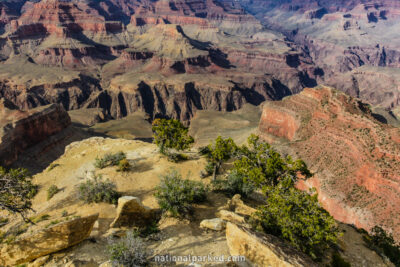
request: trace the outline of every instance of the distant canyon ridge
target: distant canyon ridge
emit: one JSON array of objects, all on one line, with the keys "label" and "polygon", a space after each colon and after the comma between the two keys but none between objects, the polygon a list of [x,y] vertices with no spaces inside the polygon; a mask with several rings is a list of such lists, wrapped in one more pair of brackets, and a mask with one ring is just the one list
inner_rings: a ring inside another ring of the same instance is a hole
[{"label": "distant canyon ridge", "polygon": [[121,118],[137,111],[145,112],[149,119],[166,116],[189,122],[197,110],[211,110],[234,111],[249,103],[258,105],[267,100],[278,100],[319,84],[329,85],[361,99],[380,109],[389,111],[393,116],[398,113],[400,101],[400,41],[396,30],[400,21],[400,4],[396,1],[287,1],[257,0],[253,1],[211,0],[145,1],[129,0],[76,1],[46,0],[41,1],[8,0],[0,2],[0,96],[23,110],[54,103],[60,104],[67,110],[100,108],[111,118]]}]

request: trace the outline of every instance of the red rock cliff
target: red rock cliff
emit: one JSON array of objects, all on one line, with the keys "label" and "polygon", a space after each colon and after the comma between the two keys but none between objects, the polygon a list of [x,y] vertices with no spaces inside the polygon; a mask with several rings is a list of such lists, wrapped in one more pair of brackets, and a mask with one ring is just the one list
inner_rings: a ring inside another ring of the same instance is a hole
[{"label": "red rock cliff", "polygon": [[289,97],[277,102],[267,102],[264,106],[262,117],[259,126],[260,135],[266,140],[288,145],[290,153],[300,157],[306,161],[310,168],[315,174],[313,178],[299,185],[300,188],[316,187],[319,193],[319,198],[325,208],[339,221],[368,229],[376,225],[381,225],[393,233],[398,241],[400,237],[400,219],[398,215],[400,211],[400,144],[399,140],[400,130],[378,122],[373,118],[367,105],[340,92],[329,88],[305,89],[302,93]]},{"label": "red rock cliff", "polygon": [[28,111],[21,111],[14,108],[16,107],[3,99],[0,105],[0,112],[1,116],[0,123],[0,165],[9,165],[18,159],[18,155],[26,149],[44,140],[48,137],[59,132],[68,126],[71,122],[67,112],[63,109],[61,105],[54,104],[33,109]]}]

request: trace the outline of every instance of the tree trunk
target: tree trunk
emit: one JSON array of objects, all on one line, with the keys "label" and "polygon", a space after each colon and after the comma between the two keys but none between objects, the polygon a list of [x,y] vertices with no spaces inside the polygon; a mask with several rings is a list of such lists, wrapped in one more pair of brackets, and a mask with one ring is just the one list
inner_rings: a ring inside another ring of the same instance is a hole
[{"label": "tree trunk", "polygon": [[214,165],[213,177],[213,181],[217,180],[216,179],[217,171],[217,164]]},{"label": "tree trunk", "polygon": [[213,181],[217,180],[216,179],[216,176],[218,172],[221,165],[221,163],[216,163],[218,164],[215,164],[214,168],[213,177]]}]

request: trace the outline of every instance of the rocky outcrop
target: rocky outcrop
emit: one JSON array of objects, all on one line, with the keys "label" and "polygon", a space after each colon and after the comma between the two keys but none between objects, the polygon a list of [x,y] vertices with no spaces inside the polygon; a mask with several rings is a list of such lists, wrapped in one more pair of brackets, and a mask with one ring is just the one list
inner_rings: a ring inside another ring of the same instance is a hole
[{"label": "rocky outcrop", "polygon": [[[251,216],[257,210],[245,204],[244,203],[242,199],[240,194],[237,194],[233,196],[231,200],[230,198],[225,205],[220,208],[221,211],[225,210],[235,212],[233,213],[239,214],[243,216]],[[223,215],[223,212],[222,214],[219,215]],[[226,215],[230,216],[227,214],[226,214]]]},{"label": "rocky outcrop", "polygon": [[61,131],[71,123],[70,118],[65,110],[60,105],[54,104],[26,111],[22,111],[15,109],[10,109],[13,105],[6,100],[3,99],[0,107],[1,118],[0,123],[1,127],[0,136],[0,161],[2,165],[9,165],[18,159],[18,155],[26,149],[36,144]]},{"label": "rocky outcrop", "polygon": [[71,36],[80,32],[85,31],[96,33],[116,32],[122,30],[122,24],[119,22],[106,22],[103,16],[100,15],[97,10],[92,8],[82,1],[71,1],[45,0],[33,5],[22,14],[21,17],[16,20],[11,21],[10,25],[10,29],[14,34],[15,37],[24,38],[31,36],[40,36],[50,34],[54,34],[59,37]]},{"label": "rocky outcrop", "polygon": [[229,249],[231,255],[236,257],[244,256],[248,262],[256,266],[266,266],[287,267],[294,266],[298,267],[309,266],[317,266],[309,257],[299,252],[272,235],[263,235],[255,233],[244,227],[228,222],[226,229],[226,237]]},{"label": "rocky outcrop", "polygon": [[146,226],[155,216],[155,212],[149,208],[144,206],[138,198],[130,196],[119,197],[118,202],[117,215],[113,222],[111,223],[110,227],[113,228],[123,227],[142,226]]},{"label": "rocky outcrop", "polygon": [[220,210],[218,213],[218,217],[225,221],[230,222],[237,224],[244,224],[245,222],[245,218],[231,211],[225,210]]},{"label": "rocky outcrop", "polygon": [[397,205],[391,205],[400,201],[400,142],[393,136],[399,136],[399,130],[376,120],[369,107],[360,101],[333,89],[325,87],[313,89],[306,89],[300,94],[286,98],[281,101],[265,103],[259,129],[261,137],[270,142],[285,144],[289,147],[288,152],[305,160],[315,176],[304,183],[299,184],[300,188],[317,187],[320,201],[336,220],[368,229],[376,225],[381,225],[395,236],[399,240],[399,220],[397,215],[400,211]]},{"label": "rocky outcrop", "polygon": [[216,231],[220,231],[224,230],[226,226],[226,222],[220,218],[216,218],[212,219],[206,219],[201,221],[200,224],[200,228],[213,230]]},{"label": "rocky outcrop", "polygon": [[18,240],[8,245],[3,245],[0,249],[0,262],[2,266],[12,266],[31,261],[38,258],[61,250],[75,245],[88,238],[95,222],[98,218],[98,214],[74,219],[69,221],[63,222],[51,227],[40,230],[32,234],[25,236]]}]

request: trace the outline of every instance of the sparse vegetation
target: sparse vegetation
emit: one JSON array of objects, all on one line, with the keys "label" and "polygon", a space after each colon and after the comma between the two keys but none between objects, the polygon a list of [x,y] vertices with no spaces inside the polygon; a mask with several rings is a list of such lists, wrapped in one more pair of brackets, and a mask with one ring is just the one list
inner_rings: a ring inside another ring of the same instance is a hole
[{"label": "sparse vegetation", "polygon": [[233,188],[243,189],[237,179],[242,176],[244,184],[249,184],[262,191],[265,195],[267,200],[265,205],[261,205],[251,219],[251,223],[256,230],[272,234],[287,240],[296,248],[310,255],[312,258],[317,259],[329,245],[336,243],[339,235],[339,231],[333,218],[319,204],[316,192],[306,192],[298,190],[295,185],[300,176],[307,179],[311,174],[306,165],[302,160],[294,160],[290,157],[283,157],[268,144],[261,142],[256,135],[251,135],[248,139],[248,146],[243,146],[237,149],[237,159],[234,163],[234,167],[231,173],[235,175],[233,178],[235,182]]},{"label": "sparse vegetation", "polygon": [[234,170],[228,174],[228,175],[226,179],[222,179],[214,180],[213,182],[214,190],[219,191],[221,191],[227,194],[228,196],[232,196],[236,194],[239,194],[245,197],[249,196],[253,191],[254,193],[255,188],[252,183],[245,182],[245,177],[239,174]]},{"label": "sparse vegetation", "polygon": [[148,266],[148,259],[149,254],[147,251],[145,244],[141,238],[136,236],[133,232],[128,232],[126,236],[122,238],[118,241],[110,241],[110,245],[108,247],[108,253],[113,266],[127,266],[131,267]]},{"label": "sparse vegetation", "polygon": [[13,226],[5,232],[0,231],[0,244],[3,243],[10,244],[14,242],[18,236],[26,232],[28,229],[30,225],[29,223],[20,223],[14,226]]},{"label": "sparse vegetation", "polygon": [[192,204],[206,200],[206,190],[204,185],[200,182],[183,179],[181,175],[176,170],[172,170],[164,176],[162,178],[160,185],[156,187],[155,197],[156,197],[161,209],[164,211],[170,212],[172,216],[176,216],[177,217],[186,215],[192,211]]},{"label": "sparse vegetation", "polygon": [[55,185],[52,185],[48,188],[47,193],[47,200],[49,200],[56,194],[61,190]]},{"label": "sparse vegetation", "polygon": [[108,180],[103,180],[102,176],[98,175],[94,179],[90,179],[83,183],[79,184],[79,198],[87,203],[95,203],[104,202],[112,204],[116,204],[119,197],[119,193],[115,189],[116,187],[114,183]]},{"label": "sparse vegetation", "polygon": [[238,175],[245,177],[246,181],[251,183],[258,188],[273,186],[276,186],[280,181],[289,179],[292,180],[293,184],[296,182],[300,175],[308,179],[312,174],[308,169],[306,164],[301,160],[294,160],[289,156],[283,157],[268,144],[260,141],[258,136],[252,134],[248,139],[248,146],[243,146],[238,149],[238,159],[234,163],[234,169]]},{"label": "sparse vegetation", "polygon": [[371,236],[365,231],[363,231],[363,237],[368,247],[376,251],[380,255],[387,258],[396,266],[400,266],[400,245],[395,243],[392,235],[386,232],[383,228],[379,226],[375,226],[371,231]]},{"label": "sparse vegetation", "polygon": [[145,238],[158,233],[160,232],[160,228],[159,230],[157,221],[152,221],[154,222],[150,223],[144,227],[141,227],[134,230],[134,235],[138,237]]},{"label": "sparse vegetation", "polygon": [[213,180],[215,180],[221,166],[223,162],[225,162],[232,158],[237,148],[236,144],[234,142],[231,138],[224,139],[220,136],[218,136],[214,144],[210,144],[207,149],[202,149],[202,153],[206,155],[208,163],[206,167],[206,173],[210,173],[210,169],[212,168]]},{"label": "sparse vegetation", "polygon": [[118,164],[118,168],[117,171],[123,172],[127,172],[131,170],[132,167],[128,160],[125,158],[121,160],[120,160]]},{"label": "sparse vegetation", "polygon": [[281,182],[276,186],[269,189],[267,193],[267,203],[259,207],[253,218],[253,226],[257,229],[283,238],[287,240],[296,248],[308,254],[314,259],[316,259],[323,254],[324,250],[328,248],[330,244],[336,244],[339,233],[334,220],[318,203],[317,193],[312,195],[307,192],[301,191],[292,186],[288,186],[288,182]]},{"label": "sparse vegetation", "polygon": [[154,136],[154,142],[159,148],[161,154],[169,156],[169,149],[174,149],[178,151],[182,151],[188,149],[194,141],[193,137],[188,134],[188,128],[183,125],[179,120],[171,119],[155,119],[152,124],[153,138]]},{"label": "sparse vegetation", "polygon": [[49,219],[50,217],[51,216],[47,214],[43,214],[43,215],[32,217],[29,218],[29,219],[32,223],[36,223],[35,224]]},{"label": "sparse vegetation", "polygon": [[52,221],[45,226],[45,228],[47,228],[51,226],[55,225],[61,222],[60,220],[54,220]]},{"label": "sparse vegetation", "polygon": [[179,162],[188,160],[189,158],[188,156],[182,153],[169,153],[168,155],[168,159],[173,162],[177,163]]},{"label": "sparse vegetation", "polygon": [[8,171],[0,166],[0,209],[21,214],[25,220],[24,212],[31,209],[31,199],[36,195],[37,191],[37,186],[33,185],[31,181],[32,179],[27,170],[22,168],[16,169],[11,169]]},{"label": "sparse vegetation", "polygon": [[106,154],[102,157],[101,158],[97,157],[95,160],[94,166],[99,169],[101,169],[112,166],[117,166],[119,165],[121,161],[126,159],[126,154],[123,152],[118,152],[113,154],[109,153]]}]

